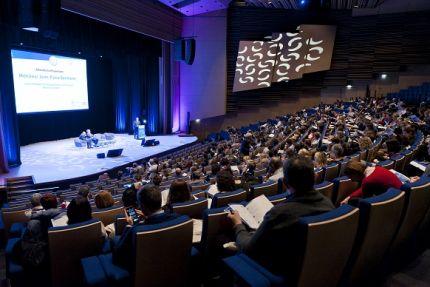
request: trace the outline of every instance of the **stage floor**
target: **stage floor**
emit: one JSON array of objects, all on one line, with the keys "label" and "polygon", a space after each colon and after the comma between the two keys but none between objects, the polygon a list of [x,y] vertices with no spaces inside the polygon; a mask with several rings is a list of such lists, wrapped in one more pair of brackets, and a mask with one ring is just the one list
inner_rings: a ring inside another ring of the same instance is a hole
[{"label": "stage floor", "polygon": [[[197,137],[178,137],[177,135],[155,136],[147,137],[146,139],[155,139],[160,141],[160,145],[151,147],[144,147],[140,146],[141,140],[133,139],[133,135],[123,134],[115,134],[116,143],[108,146],[89,149],[85,147],[75,147],[73,138],[54,141],[36,143],[21,147],[21,159],[22,165],[15,168],[11,168],[9,173],[0,175],[1,178],[33,175],[36,184],[52,182],[81,177],[98,173],[157,154],[197,141]],[[122,155],[118,157],[99,159],[96,156],[97,153],[107,152],[109,149],[123,148]]]}]

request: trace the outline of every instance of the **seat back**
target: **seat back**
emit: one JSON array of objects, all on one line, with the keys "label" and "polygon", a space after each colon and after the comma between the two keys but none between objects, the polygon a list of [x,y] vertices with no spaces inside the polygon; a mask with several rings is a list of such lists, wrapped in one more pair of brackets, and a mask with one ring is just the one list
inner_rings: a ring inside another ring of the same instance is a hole
[{"label": "seat back", "polygon": [[360,155],[359,159],[365,161],[367,160],[367,155],[368,151],[369,150],[365,149],[361,151],[360,150]]},{"label": "seat back", "polygon": [[391,249],[392,253],[394,253],[405,244],[417,228],[423,219],[430,205],[430,177],[423,177],[416,182],[404,184],[401,188],[401,190],[405,191],[405,206],[403,213],[402,220],[392,244]]},{"label": "seat back", "polygon": [[348,177],[344,176],[336,178],[333,180],[334,186],[334,204],[336,205],[340,204],[340,202],[348,196],[358,187],[358,183],[356,182],[352,182]]},{"label": "seat back", "polygon": [[228,212],[224,211],[223,206],[222,208],[208,209],[204,211],[202,233],[201,248],[203,259],[206,264],[210,264],[214,262],[212,259],[216,257],[217,254],[219,254],[219,248],[223,248],[217,245],[219,244],[218,240],[221,235],[230,233],[232,230],[231,224],[227,217]]},{"label": "seat back", "polygon": [[404,206],[405,192],[391,188],[383,194],[359,201],[360,216],[358,233],[353,252],[350,258],[349,265],[346,276],[349,284],[357,283],[360,278],[364,278],[377,268],[380,264],[389,247],[400,222],[402,211]]},{"label": "seat back", "polygon": [[269,196],[276,195],[278,192],[278,182],[269,181],[264,183],[255,185],[251,187],[251,190],[253,198],[257,197],[261,195]]},{"label": "seat back", "polygon": [[1,213],[2,211],[2,216],[3,220],[6,239],[6,241],[9,237],[10,229],[13,223],[24,222],[28,222],[29,218],[29,217],[26,216],[26,212],[30,211],[30,209],[21,207],[16,207],[18,208],[2,208]]},{"label": "seat back", "polygon": [[314,189],[330,199],[331,200],[333,201],[333,196],[334,184],[331,182],[325,181],[321,183],[314,186]]},{"label": "seat back", "polygon": [[182,215],[186,215],[194,219],[201,219],[203,215],[203,211],[208,208],[208,200],[204,198],[200,198],[198,199],[189,201],[181,203],[176,203],[172,205],[173,211],[178,214]]},{"label": "seat back", "polygon": [[385,168],[389,170],[394,168],[394,161],[389,159],[388,160],[382,161],[377,164],[377,166],[380,166]]},{"label": "seat back", "polygon": [[254,175],[256,177],[262,176],[266,174],[266,170],[265,168],[261,168],[263,169],[255,170]]},{"label": "seat back", "polygon": [[230,203],[236,203],[240,202],[245,201],[247,197],[247,193],[246,190],[240,189],[238,189],[238,190],[230,192],[216,193],[212,200],[211,207],[212,208],[216,208],[228,205]]},{"label": "seat back", "polygon": [[117,214],[115,220],[115,234],[118,235],[122,235],[123,232],[127,225],[128,224],[124,214]]},{"label": "seat back", "polygon": [[344,175],[344,170],[345,170],[347,163],[351,160],[348,158],[347,158],[343,159],[343,160],[339,162],[339,171],[338,175],[339,177]]},{"label": "seat back", "polygon": [[325,172],[324,181],[331,181],[338,176],[339,166],[340,165],[336,162],[332,162],[334,163],[331,163],[325,167]]},{"label": "seat back", "polygon": [[202,191],[207,189],[211,185],[210,181],[209,183],[197,185],[191,185],[192,190],[193,192],[196,191]]},{"label": "seat back", "polygon": [[94,218],[98,218],[106,226],[115,222],[116,216],[116,215],[125,213],[124,212],[122,207],[114,206],[109,208],[103,209],[96,209],[92,211],[92,214]]},{"label": "seat back", "polygon": [[316,184],[318,184],[322,182],[323,180],[324,172],[324,168],[318,168],[314,171],[315,183]]},{"label": "seat back", "polygon": [[359,213],[358,209],[348,205],[344,205],[332,211],[324,213],[319,215],[304,217],[299,220],[299,224],[304,235],[305,245],[303,261],[300,274],[297,281],[297,287],[319,286],[332,287],[338,286],[341,276],[351,252],[357,231],[359,217]]},{"label": "seat back", "polygon": [[[186,216],[180,216],[180,217],[163,223],[150,225],[143,225],[134,231],[136,238],[136,252],[134,282],[134,286],[146,286],[150,287],[161,286],[187,286],[188,280],[190,273],[190,262],[192,242],[193,226],[192,220]],[[174,243],[171,242],[174,237]]]},{"label": "seat back", "polygon": [[402,172],[404,168],[406,159],[405,155],[399,154],[391,157],[392,160],[394,160],[394,169],[399,172]]},{"label": "seat back", "polygon": [[102,229],[101,221],[98,218],[80,223],[61,227],[55,227],[49,228],[48,233],[52,286],[79,286],[83,284],[80,281],[82,277],[80,267],[80,260],[83,258],[100,254],[102,250],[103,240],[101,229]]},{"label": "seat back", "polygon": [[286,192],[284,193],[283,193],[271,196],[268,197],[269,201],[274,205],[281,203],[286,201],[288,193]]}]

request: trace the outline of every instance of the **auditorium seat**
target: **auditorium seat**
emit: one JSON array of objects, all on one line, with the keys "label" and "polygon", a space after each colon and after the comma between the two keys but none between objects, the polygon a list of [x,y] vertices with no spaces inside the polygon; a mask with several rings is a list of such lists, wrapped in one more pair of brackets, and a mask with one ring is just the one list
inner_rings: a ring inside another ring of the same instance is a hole
[{"label": "auditorium seat", "polygon": [[404,184],[401,188],[405,193],[405,205],[400,225],[397,231],[390,250],[391,256],[394,256],[399,252],[405,251],[405,248],[414,235],[427,212],[430,205],[430,177],[422,177],[417,182]]},{"label": "auditorium seat", "polygon": [[26,212],[30,211],[30,209],[26,207],[22,207],[10,208],[3,208],[2,207],[1,212],[4,228],[5,236],[6,240],[8,239],[10,234],[11,228],[14,223],[23,223],[28,222],[29,218],[29,217],[26,216]]},{"label": "auditorium seat", "polygon": [[334,184],[331,182],[325,181],[321,183],[314,186],[314,189],[330,199],[331,200],[333,201],[333,196]]},{"label": "auditorium seat", "polygon": [[208,187],[209,189],[210,183],[205,183],[207,184],[191,185],[191,187],[193,192],[195,191],[206,190]]},{"label": "auditorium seat", "polygon": [[399,154],[395,154],[397,155],[393,155],[390,159],[394,161],[394,169],[399,172],[402,172],[404,168],[406,159],[405,155]]},{"label": "auditorium seat", "polygon": [[285,202],[288,195],[288,193],[286,192],[284,193],[283,193],[271,196],[268,197],[269,201],[274,205],[284,202]]},{"label": "auditorium seat", "polygon": [[239,189],[231,192],[222,192],[215,194],[212,200],[211,207],[212,208],[216,208],[226,206],[230,203],[238,203],[244,201],[246,201],[247,197],[247,191],[243,189]]},{"label": "auditorium seat", "polygon": [[318,184],[322,182],[324,178],[324,168],[318,168],[314,170],[315,178],[315,184]]},{"label": "auditorium seat", "polygon": [[333,162],[329,164],[324,168],[325,170],[324,181],[331,181],[338,176],[339,169],[339,165],[338,162]]},{"label": "auditorium seat", "polygon": [[186,215],[194,219],[202,219],[203,213],[204,210],[208,208],[208,199],[203,198],[199,198],[199,199],[188,201],[185,202],[172,204],[173,212],[174,212],[181,215]]},{"label": "auditorium seat", "polygon": [[360,214],[359,227],[353,250],[349,260],[348,267],[344,275],[345,286],[356,284],[364,279],[376,274],[388,249],[396,231],[399,225],[404,204],[405,192],[392,188],[382,194],[377,196],[360,200],[358,205]]},{"label": "auditorium seat", "polygon": [[251,186],[251,199],[259,196],[264,194],[264,195],[268,197],[269,196],[276,195],[278,192],[278,182],[271,181],[267,181],[267,182]]},{"label": "auditorium seat", "polygon": [[115,222],[116,215],[125,213],[124,212],[123,206],[113,206],[108,208],[102,209],[96,209],[92,211],[92,214],[93,218],[97,218],[101,220],[102,223],[106,226],[110,224]]},{"label": "auditorium seat", "polygon": [[300,274],[295,274],[296,278],[287,278],[272,273],[246,255],[241,254],[223,259],[227,269],[227,274],[232,274],[236,279],[239,286],[315,286],[334,287],[338,286],[340,280],[353,246],[358,226],[359,216],[358,209],[348,205],[343,205],[335,210],[318,215],[300,218],[298,225],[298,235],[304,244],[300,249],[300,254],[302,254],[301,267],[298,269]]},{"label": "auditorium seat", "polygon": [[223,248],[220,244],[220,238],[226,238],[225,234],[226,235],[232,235],[232,226],[230,222],[227,217],[228,212],[226,212],[224,207],[220,208],[214,208],[204,210],[203,217],[202,233],[202,237],[200,247],[200,251],[202,256],[204,267],[203,271],[205,275],[212,274],[216,274],[217,268],[221,259]]},{"label": "auditorium seat", "polygon": [[[62,227],[49,228],[48,232],[50,264],[50,268],[51,278],[35,277],[27,272],[20,263],[20,260],[21,238],[9,238],[5,252],[6,256],[6,268],[7,278],[11,280],[12,286],[82,286],[82,272],[79,265],[80,259],[88,256],[100,254],[102,251],[104,241],[101,235],[101,222],[97,219]],[[45,283],[46,280],[51,281]]]},{"label": "auditorium seat", "polygon": [[135,251],[136,257],[129,259],[133,262],[134,270],[131,274],[126,270],[121,267],[114,264],[112,260],[112,253],[85,258],[81,262],[84,273],[84,281],[86,286],[104,286],[108,281],[110,286],[188,286],[191,274],[190,269],[192,249],[192,242],[193,224],[191,219],[185,215],[180,217],[160,224],[141,225],[133,230],[133,235],[135,239],[132,247]]},{"label": "auditorium seat", "polygon": [[342,200],[343,200],[353,192],[358,186],[357,182],[352,182],[348,177],[344,176],[340,177],[338,177],[334,179],[333,180],[334,185],[333,198],[333,202],[336,206],[339,205]]},{"label": "auditorium seat", "polygon": [[377,166],[380,166],[387,169],[393,169],[394,167],[394,161],[390,159],[387,160],[383,161],[382,161],[378,163],[377,162]]},{"label": "auditorium seat", "polygon": [[49,248],[51,272],[52,284],[53,287],[62,286],[77,286],[81,285],[82,273],[79,267],[81,258],[100,254],[102,251],[104,240],[101,233],[101,222],[98,218],[80,223],[61,227],[55,227],[49,228],[48,233]]}]

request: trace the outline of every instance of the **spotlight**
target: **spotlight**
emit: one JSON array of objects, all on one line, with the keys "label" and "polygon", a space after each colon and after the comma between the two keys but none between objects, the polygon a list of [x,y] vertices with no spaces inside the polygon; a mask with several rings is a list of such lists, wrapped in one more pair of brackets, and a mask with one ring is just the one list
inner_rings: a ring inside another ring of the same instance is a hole
[{"label": "spotlight", "polygon": [[387,78],[387,74],[383,73],[382,75],[381,73],[381,79],[386,79]]},{"label": "spotlight", "polygon": [[349,84],[345,87],[349,90],[352,89],[352,85],[350,84]]},{"label": "spotlight", "polygon": [[302,5],[303,5],[307,2],[305,0],[301,0],[300,3]]},{"label": "spotlight", "polygon": [[195,121],[196,123],[200,123],[200,119],[196,119]]}]

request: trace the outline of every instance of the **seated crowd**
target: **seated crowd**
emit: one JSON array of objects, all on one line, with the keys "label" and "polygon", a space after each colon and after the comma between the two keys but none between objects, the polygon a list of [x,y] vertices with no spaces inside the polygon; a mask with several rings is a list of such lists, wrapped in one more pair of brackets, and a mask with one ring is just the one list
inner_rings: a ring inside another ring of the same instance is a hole
[{"label": "seated crowd", "polygon": [[[402,182],[395,173],[378,165],[413,144],[418,130],[427,131],[430,125],[429,108],[406,107],[401,103],[379,99],[355,100],[347,105],[338,101],[335,105],[323,105],[259,124],[258,128],[244,133],[233,127],[227,128],[230,139],[216,141],[206,144],[202,150],[178,157],[168,156],[161,158],[152,158],[148,162],[136,163],[115,176],[116,181],[127,177],[133,180],[122,193],[123,212],[127,225],[119,234],[114,223],[103,226],[99,236],[111,241],[114,263],[128,270],[133,271],[132,250],[133,230],[142,225],[154,224],[178,218],[173,209],[174,204],[192,201],[201,197],[209,198],[207,208],[211,208],[211,199],[219,193],[228,193],[242,188],[250,193],[254,185],[280,180],[282,192],[287,192],[286,200],[268,211],[258,229],[253,231],[243,224],[239,212],[233,211],[226,215],[231,224],[232,235],[226,236],[221,244],[231,241],[235,241],[234,250],[242,251],[276,274],[296,275],[298,266],[294,247],[294,224],[303,216],[320,214],[334,209],[336,202],[313,189],[315,185],[324,180],[316,172],[334,163],[345,163],[341,173],[357,184],[357,189],[342,199],[340,204],[353,203],[359,199],[381,194],[391,187],[400,188]],[[92,218],[92,212],[120,205],[108,190],[92,191],[88,185],[83,185],[78,188],[76,196],[71,199],[63,198],[59,199],[53,194],[35,194],[30,198],[32,209],[28,214],[29,220],[22,234],[22,248],[21,261],[27,269],[43,269],[49,264],[47,255],[48,227],[74,224],[84,222]],[[403,172],[410,176],[410,181],[416,181],[421,174],[417,170],[405,168]],[[376,146],[373,153],[364,158],[359,156],[361,151],[370,150],[372,146]],[[106,173],[99,177],[99,182],[110,181],[110,175]],[[430,143],[429,150],[417,155],[429,159]],[[412,114],[421,120],[411,121]],[[134,214],[128,212],[129,208],[134,209]],[[193,226],[201,229],[201,223]],[[424,174],[429,175],[428,168]]]}]

